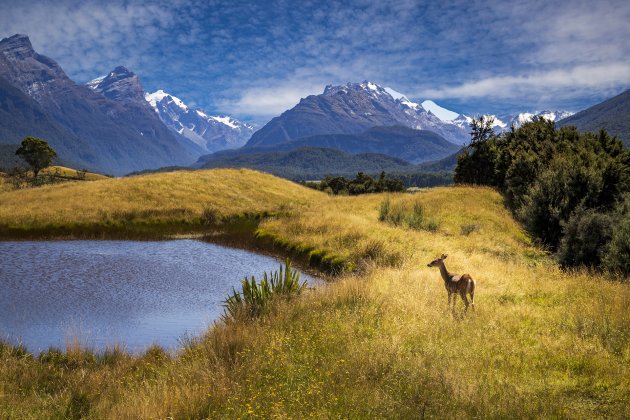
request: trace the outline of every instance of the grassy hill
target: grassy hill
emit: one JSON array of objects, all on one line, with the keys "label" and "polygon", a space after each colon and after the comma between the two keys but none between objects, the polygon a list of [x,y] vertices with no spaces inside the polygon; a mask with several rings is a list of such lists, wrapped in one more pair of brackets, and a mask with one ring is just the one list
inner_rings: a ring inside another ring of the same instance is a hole
[{"label": "grassy hill", "polygon": [[[379,221],[379,210],[387,196],[381,194],[350,197],[332,197],[265,174],[247,170],[212,170],[197,172],[177,172],[52,186],[0,194],[0,236],[55,233],[60,226],[78,235],[86,225],[106,236],[118,225],[130,232],[146,225],[158,226],[171,222],[181,234],[201,228],[214,231],[246,215],[274,215],[258,219],[245,233],[272,252],[306,257],[317,264],[318,255],[334,255],[347,270],[327,285],[288,303],[279,302],[269,316],[252,322],[218,323],[173,356],[155,347],[136,357],[115,349],[99,355],[75,347],[34,358],[20,348],[0,344],[0,417],[32,417],[155,418],[325,417],[376,418],[448,417],[623,418],[630,416],[630,285],[584,271],[562,272],[542,251],[536,249],[503,205],[502,197],[492,189],[465,187],[434,188],[417,194],[389,194],[390,205],[406,218],[414,207],[424,209],[420,223],[395,225]],[[437,270],[425,266],[440,253],[448,253],[447,266],[453,272],[471,274],[477,281],[476,312],[462,315],[460,301],[455,315],[446,310],[446,292]]]}]

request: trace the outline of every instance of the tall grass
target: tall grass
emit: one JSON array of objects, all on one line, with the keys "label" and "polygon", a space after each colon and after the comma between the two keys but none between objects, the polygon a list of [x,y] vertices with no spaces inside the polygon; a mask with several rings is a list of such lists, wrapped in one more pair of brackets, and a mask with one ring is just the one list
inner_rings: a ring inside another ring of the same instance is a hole
[{"label": "tall grass", "polygon": [[391,203],[389,196],[382,201],[378,218],[379,221],[389,223],[398,226],[406,226],[411,229],[418,230],[426,230],[434,232],[438,229],[439,225],[433,220],[426,220],[423,204],[418,200],[411,203],[401,200]]},{"label": "tall grass", "polygon": [[223,318],[224,321],[242,320],[244,318],[256,318],[266,313],[271,305],[279,298],[288,298],[299,295],[307,286],[307,281],[300,283],[300,272],[292,268],[291,261],[287,259],[284,266],[280,266],[279,269],[268,274],[265,272],[261,281],[258,283],[253,275],[249,280],[246,276],[241,283],[241,291],[237,292],[233,287],[233,291],[224,302],[225,312]]}]

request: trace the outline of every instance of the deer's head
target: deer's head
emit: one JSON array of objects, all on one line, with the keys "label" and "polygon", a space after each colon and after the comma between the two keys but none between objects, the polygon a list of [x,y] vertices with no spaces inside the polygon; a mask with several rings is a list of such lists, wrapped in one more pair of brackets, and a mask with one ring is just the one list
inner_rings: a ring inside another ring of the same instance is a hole
[{"label": "deer's head", "polygon": [[437,258],[426,265],[429,267],[436,267],[440,265],[443,261],[443,260],[447,258],[447,256],[446,254],[442,254],[441,257]]}]

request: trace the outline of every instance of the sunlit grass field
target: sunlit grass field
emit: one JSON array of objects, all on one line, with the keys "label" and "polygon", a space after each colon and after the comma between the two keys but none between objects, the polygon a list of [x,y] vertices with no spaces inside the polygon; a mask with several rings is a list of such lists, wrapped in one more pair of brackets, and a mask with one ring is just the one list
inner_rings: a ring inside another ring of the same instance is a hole
[{"label": "sunlit grass field", "polygon": [[[105,418],[308,418],[381,418],[457,418],[480,417],[523,418],[629,418],[630,409],[630,284],[585,271],[562,272],[546,254],[535,247],[503,206],[501,197],[492,189],[465,187],[436,188],[412,194],[332,197],[271,176],[248,170],[213,170],[152,175],[46,187],[0,194],[0,231],[6,236],[28,231],[47,233],[50,226],[90,224],[105,231],[114,223],[134,224],[184,220],[190,224],[177,224],[182,231],[202,224],[204,213],[225,217],[256,213],[267,215],[250,231],[278,253],[292,253],[314,259],[318,253],[337,256],[348,269],[324,286],[287,303],[278,301],[271,314],[255,321],[218,323],[203,336],[189,340],[179,353],[171,356],[155,346],[142,355],[129,355],[117,348],[100,355],[70,345],[64,352],[47,352],[36,358],[18,347],[0,347],[0,418],[72,417]],[[461,300],[454,314],[447,310],[446,292],[438,270],[426,267],[428,262],[443,252],[449,255],[445,263],[450,271],[470,273],[477,281],[476,310],[464,315]],[[387,196],[393,206],[423,206],[423,222],[414,228],[379,221],[380,207]]]},{"label": "sunlit grass field", "polygon": [[[51,166],[41,170],[39,174],[39,178],[45,177],[49,177],[56,183],[62,182],[91,181],[106,179],[108,179],[107,176],[96,173],[86,171],[82,171],[62,166]],[[10,174],[0,172],[0,193],[5,192],[9,192],[18,189],[31,187],[27,181],[29,177],[32,178],[34,172],[28,171],[23,174],[28,178],[20,179],[13,178],[12,183]]]}]

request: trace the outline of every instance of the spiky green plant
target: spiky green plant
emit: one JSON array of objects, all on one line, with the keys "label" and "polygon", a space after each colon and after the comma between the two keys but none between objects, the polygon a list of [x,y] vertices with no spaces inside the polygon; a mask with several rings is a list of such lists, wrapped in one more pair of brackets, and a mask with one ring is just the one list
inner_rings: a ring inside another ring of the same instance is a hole
[{"label": "spiky green plant", "polygon": [[224,302],[225,312],[223,318],[225,320],[233,320],[245,318],[255,318],[267,312],[272,301],[278,297],[290,298],[301,293],[307,285],[306,281],[300,283],[300,272],[292,267],[291,261],[287,259],[284,266],[280,266],[279,270],[267,273],[263,273],[263,279],[258,283],[253,275],[249,280],[246,276],[241,283],[241,292],[237,292],[234,288],[232,292]]}]

